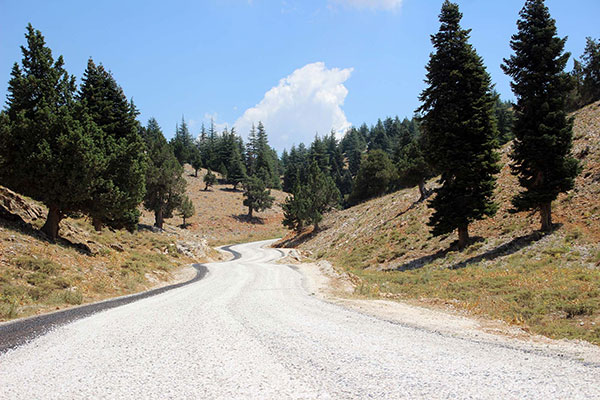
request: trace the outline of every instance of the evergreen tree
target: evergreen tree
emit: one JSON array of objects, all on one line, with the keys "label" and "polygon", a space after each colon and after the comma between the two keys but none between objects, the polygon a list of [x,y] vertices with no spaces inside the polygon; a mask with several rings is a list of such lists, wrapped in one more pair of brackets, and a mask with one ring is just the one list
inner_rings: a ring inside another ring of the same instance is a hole
[{"label": "evergreen tree", "polygon": [[253,211],[262,211],[272,207],[274,197],[270,196],[270,190],[266,188],[265,183],[259,178],[255,176],[251,176],[246,179],[244,186],[244,195],[243,205],[248,207],[248,217],[253,218]]},{"label": "evergreen tree", "polygon": [[157,122],[153,118],[148,121],[147,127],[143,131],[144,138],[147,144],[147,150],[150,162],[146,174],[146,195],[144,199],[144,208],[155,213],[155,226],[162,230],[165,218],[172,218],[174,210],[178,209],[181,205],[185,194],[186,182],[182,175],[183,173],[183,168],[174,155],[172,147],[167,143]]},{"label": "evergreen tree", "polygon": [[3,117],[0,142],[0,178],[3,184],[20,193],[42,202],[48,207],[48,216],[42,230],[49,238],[54,239],[58,236],[59,223],[69,212],[87,212],[90,203],[92,188],[97,184],[96,180],[106,163],[102,153],[96,146],[94,139],[102,134],[79,103],[75,102],[75,78],[66,72],[62,55],[55,61],[40,31],[36,30],[29,23],[26,34],[27,46],[21,47],[23,57],[21,67],[16,62],[12,69],[8,90],[6,113]]},{"label": "evergreen tree", "polygon": [[203,180],[205,184],[204,192],[205,191],[207,191],[209,187],[212,187],[217,181],[217,179],[214,173],[209,169],[205,175]]},{"label": "evergreen tree", "polygon": [[307,191],[307,186],[301,186],[298,182],[294,188],[292,193],[288,196],[282,206],[284,217],[282,224],[288,228],[295,231],[297,233],[301,233],[308,219],[308,208],[307,201],[309,197]]},{"label": "evergreen tree", "polygon": [[186,163],[191,163],[193,155],[194,149],[194,141],[190,133],[186,122],[182,116],[181,124],[176,124],[176,130],[174,138],[172,139],[170,143],[173,149],[175,156],[182,166]]},{"label": "evergreen tree", "polygon": [[182,218],[183,220],[183,224],[182,222],[183,227],[187,226],[186,222],[186,218],[187,219],[191,217],[195,214],[195,208],[191,200],[185,195],[184,195],[180,206],[179,207],[179,214]]},{"label": "evergreen tree", "polygon": [[518,33],[512,36],[511,45],[514,52],[509,59],[505,59],[502,67],[505,73],[513,78],[512,88],[517,100],[515,107],[515,139],[513,147],[511,168],[524,190],[512,199],[516,210],[539,210],[541,218],[541,230],[546,231],[552,230],[551,204],[558,194],[572,189],[578,170],[578,162],[570,154],[572,143],[572,120],[568,119],[565,109],[567,97],[570,89],[570,80],[564,69],[570,54],[563,52],[566,39],[562,39],[557,36],[555,22],[552,18],[543,0],[527,0],[517,23]]},{"label": "evergreen tree", "polygon": [[581,90],[582,106],[600,100],[600,41],[588,37],[586,40],[586,45],[582,59],[581,67],[583,78]]},{"label": "evergreen tree", "polygon": [[418,185],[420,193],[420,201],[424,200],[427,196],[428,192],[425,186],[425,180],[433,176],[432,170],[426,161],[423,153],[421,141],[417,138],[416,138],[403,148],[398,161],[397,164],[399,180],[402,185],[407,187],[411,187]]},{"label": "evergreen tree", "polygon": [[201,153],[198,147],[194,147],[191,157],[191,165],[195,172],[195,177],[198,177],[198,170],[202,168],[203,163],[202,160]]},{"label": "evergreen tree", "polygon": [[232,149],[232,152],[229,159],[228,168],[227,183],[233,185],[233,190],[237,190],[237,186],[241,183],[245,181],[246,177],[246,172],[245,168],[238,146],[234,146]]},{"label": "evergreen tree", "polygon": [[492,201],[495,184],[495,174],[499,172],[497,148],[497,133],[494,111],[495,98],[491,90],[491,83],[480,56],[468,42],[470,31],[460,27],[461,15],[458,5],[446,0],[443,4],[440,16],[441,27],[438,33],[432,36],[434,51],[427,66],[426,88],[419,97],[423,104],[418,110],[423,113],[422,124],[427,160],[441,175],[439,188],[435,189],[436,196],[429,204],[435,211],[429,222],[434,235],[442,235],[458,229],[459,237],[458,245],[462,250],[468,243],[468,226],[472,221],[493,215],[498,207]]},{"label": "evergreen tree", "polygon": [[111,74],[101,65],[96,65],[90,57],[79,93],[79,98],[85,107],[88,114],[94,122],[101,130],[101,134],[95,140],[98,149],[103,152],[105,163],[92,191],[89,212],[95,227],[98,231],[105,223],[112,228],[126,227],[130,231],[136,230],[139,219],[138,205],[142,202],[145,192],[146,154],[136,118],[137,112],[133,104],[129,102]]},{"label": "evergreen tree", "polygon": [[495,115],[497,123],[499,145],[502,145],[508,142],[514,138],[513,132],[514,122],[513,104],[509,101],[502,101],[496,91],[492,92],[496,98],[495,105]]},{"label": "evergreen tree", "polygon": [[361,164],[353,184],[353,188],[348,200],[350,204],[357,204],[370,198],[382,195],[388,191],[390,184],[394,182],[397,176],[396,169],[386,153],[382,150],[374,150],[368,152]]},{"label": "evergreen tree", "polygon": [[320,223],[325,212],[339,205],[340,199],[340,193],[333,180],[330,176],[321,171],[316,161],[313,161],[309,168],[305,187],[298,192],[298,201],[305,204],[299,210],[304,210],[300,217],[307,223],[313,224],[314,230],[318,232]]}]

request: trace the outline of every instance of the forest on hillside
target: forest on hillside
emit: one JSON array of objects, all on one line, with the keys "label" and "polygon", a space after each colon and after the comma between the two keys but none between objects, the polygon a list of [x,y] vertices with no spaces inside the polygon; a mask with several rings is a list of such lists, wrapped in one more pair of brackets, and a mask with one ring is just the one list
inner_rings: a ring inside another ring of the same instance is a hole
[{"label": "forest on hillside", "polygon": [[[424,182],[435,175],[442,177],[430,204],[436,211],[430,223],[434,235],[458,230],[462,245],[467,244],[469,223],[493,214],[496,206],[490,198],[498,171],[496,149],[514,138],[513,172],[520,176],[524,190],[514,202],[516,209],[542,210],[544,230],[551,225],[550,203],[558,193],[570,189],[578,165],[569,158],[571,127],[566,113],[600,98],[600,41],[588,37],[584,53],[569,73],[564,72],[569,56],[543,1],[528,0],[520,15],[519,30],[510,43],[515,53],[505,60],[504,71],[512,77],[517,103],[502,100],[495,91],[482,59],[469,42],[469,30],[459,26],[462,16],[456,4],[445,1],[440,16],[441,30],[431,38],[434,49],[427,67],[426,88],[421,95],[422,106],[409,118],[390,117],[349,129],[340,140],[334,132],[315,137],[311,144],[298,143],[280,155],[269,144],[267,129],[260,121],[250,130],[246,143],[234,127],[218,133],[213,122],[193,135],[183,117],[176,127],[174,137],[168,141],[154,118],[143,125],[137,118],[139,113],[107,68],[90,58],[79,86],[76,77],[66,71],[62,55],[55,59],[41,32],[28,25],[21,63],[14,63],[8,87],[7,107],[0,113],[0,176],[3,185],[44,203],[50,211],[42,230],[51,238],[57,238],[60,221],[70,214],[88,215],[96,228],[137,229],[141,205],[154,213],[157,228],[177,211],[185,220],[196,212],[186,193],[186,184],[182,176],[184,163],[210,170],[203,179],[208,189],[218,178],[236,190],[241,187],[249,216],[274,204],[270,189],[282,189],[291,194],[283,206],[286,226],[299,232],[311,224],[317,229],[323,214],[332,208],[350,206],[405,187],[419,186],[422,201],[431,193]],[[527,46],[540,46],[545,52],[532,54]]]}]

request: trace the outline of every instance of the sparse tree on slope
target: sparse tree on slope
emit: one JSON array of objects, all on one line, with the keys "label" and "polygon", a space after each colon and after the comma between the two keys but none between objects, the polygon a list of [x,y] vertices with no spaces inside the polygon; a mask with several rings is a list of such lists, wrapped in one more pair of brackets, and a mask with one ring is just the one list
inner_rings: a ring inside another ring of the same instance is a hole
[{"label": "sparse tree on slope", "polygon": [[564,71],[569,55],[563,52],[565,41],[557,36],[555,24],[543,0],[527,0],[517,23],[518,31],[512,38],[511,43],[514,53],[502,66],[505,72],[513,78],[512,89],[517,98],[515,107],[516,117],[514,130],[515,138],[513,147],[511,168],[524,190],[513,199],[513,204],[518,211],[539,210],[541,218],[541,229],[546,232],[552,229],[551,203],[561,193],[573,188],[575,178],[578,172],[578,162],[570,154],[572,143],[572,121],[568,119],[565,109],[570,86],[570,79]]},{"label": "sparse tree on slope", "polygon": [[497,148],[497,132],[494,111],[495,98],[491,90],[491,83],[480,56],[468,42],[470,30],[461,29],[460,22],[462,16],[457,5],[445,0],[440,16],[441,27],[438,33],[432,36],[434,51],[427,66],[427,87],[419,97],[423,103],[419,110],[423,115],[421,127],[428,161],[441,175],[439,188],[435,189],[436,196],[429,204],[435,211],[429,222],[434,235],[442,235],[458,229],[459,237],[458,246],[462,249],[468,244],[468,226],[473,221],[494,215],[498,206],[492,201],[495,184],[495,174],[499,172]]},{"label": "sparse tree on slope", "polygon": [[4,127],[0,133],[0,156],[1,164],[0,177],[3,184],[14,190],[44,203],[48,208],[48,217],[41,231],[54,240],[58,235],[60,221],[70,212],[87,212],[95,182],[106,161],[93,140],[102,134],[80,104],[75,101],[75,78],[66,72],[62,55],[55,61],[40,31],[34,29],[30,23],[26,32],[27,46],[22,46],[22,65],[14,64],[8,89],[8,96]]},{"label": "sparse tree on slope", "polygon": [[186,182],[182,175],[183,173],[183,168],[174,155],[171,147],[167,142],[162,133],[158,124],[155,119],[150,119],[146,128],[143,132],[147,145],[148,152],[150,160],[146,176],[146,183],[147,191],[144,200],[144,208],[155,213],[155,226],[162,230],[165,217],[170,219],[173,215],[173,211],[180,207],[185,195]]},{"label": "sparse tree on slope", "polygon": [[184,194],[183,199],[181,204],[179,207],[179,215],[182,217],[183,221],[183,227],[187,226],[186,221],[186,219],[192,217],[195,213],[195,208],[191,200],[185,195]]},{"label": "sparse tree on slope", "polygon": [[255,176],[249,176],[244,183],[244,198],[243,202],[244,206],[248,207],[248,217],[253,218],[253,211],[262,211],[272,207],[274,199],[270,194],[270,190],[266,188],[264,182],[259,178]]},{"label": "sparse tree on slope", "polygon": [[204,191],[207,191],[209,187],[211,187],[216,183],[217,179],[215,174],[214,174],[209,168],[206,174],[203,179],[205,186]]}]

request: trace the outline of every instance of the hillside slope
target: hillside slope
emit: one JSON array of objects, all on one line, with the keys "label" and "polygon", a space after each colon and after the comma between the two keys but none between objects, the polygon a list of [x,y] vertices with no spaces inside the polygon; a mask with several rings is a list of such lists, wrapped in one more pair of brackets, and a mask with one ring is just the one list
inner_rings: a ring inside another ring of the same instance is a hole
[{"label": "hillside slope", "polygon": [[340,211],[334,211],[325,217],[321,231],[314,235],[309,232],[299,237],[289,235],[280,245],[296,246],[314,257],[330,259],[337,268],[351,273],[354,277],[357,294],[376,297],[414,299],[426,304],[433,304],[505,320],[535,332],[554,337],[582,338],[600,344],[600,101],[575,113],[573,154],[582,161],[583,171],[577,179],[575,189],[560,196],[553,206],[554,222],[560,225],[555,232],[545,235],[536,231],[539,227],[538,216],[527,213],[509,213],[510,199],[519,189],[517,179],[509,173],[507,146],[502,152],[503,167],[499,177],[496,198],[501,207],[495,217],[472,224],[470,231],[476,242],[461,253],[452,247],[456,234],[435,238],[431,237],[426,223],[431,213],[425,203],[416,203],[419,196],[417,188],[404,190]]},{"label": "hillside slope", "polygon": [[[198,177],[194,177],[194,169],[186,163],[184,176],[187,182],[186,192],[192,201],[195,207],[196,214],[186,221],[189,225],[185,230],[199,235],[207,239],[210,245],[216,245],[236,243],[281,237],[286,233],[282,226],[283,213],[280,205],[285,199],[287,195],[283,192],[278,190],[271,190],[271,194],[275,199],[273,207],[262,212],[255,212],[252,221],[246,217],[248,210],[243,204],[243,192],[240,184],[237,191],[232,191],[232,185],[216,184],[205,192],[203,179],[207,171],[203,169],[198,171]],[[182,225],[182,219],[175,213],[175,217],[165,220],[169,225],[176,226]],[[152,213],[144,211],[142,221],[150,225],[154,223],[154,218]],[[217,177],[221,176],[216,172]]]}]

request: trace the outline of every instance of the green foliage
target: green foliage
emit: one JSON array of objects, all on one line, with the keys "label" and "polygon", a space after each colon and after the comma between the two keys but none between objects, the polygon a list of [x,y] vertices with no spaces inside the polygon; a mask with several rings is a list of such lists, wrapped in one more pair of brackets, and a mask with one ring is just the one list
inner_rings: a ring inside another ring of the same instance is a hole
[{"label": "green foliage", "polygon": [[466,245],[468,223],[494,214],[497,208],[492,200],[495,183],[494,174],[499,172],[498,155],[494,150],[498,146],[494,109],[495,98],[491,90],[491,83],[480,56],[468,42],[470,30],[461,29],[460,22],[462,16],[456,4],[445,0],[440,16],[441,27],[438,33],[432,36],[434,51],[427,66],[427,87],[419,97],[423,103],[419,110],[423,113],[422,124],[427,161],[441,174],[440,187],[435,190],[436,196],[429,204],[435,211],[429,222],[434,235],[443,235],[459,228],[461,246]]},{"label": "green foliage", "polygon": [[357,204],[366,200],[386,193],[390,185],[397,177],[396,169],[386,153],[382,150],[373,150],[368,153],[361,163],[358,173],[354,180],[353,189],[348,200],[350,204]]},{"label": "green foliage", "polygon": [[192,167],[195,171],[195,177],[199,176],[198,175],[198,170],[202,167],[203,163],[200,151],[197,147],[194,147],[191,157],[191,165]]},{"label": "green foliage", "polygon": [[421,141],[417,139],[413,139],[408,145],[401,150],[397,163],[398,173],[398,179],[401,185],[407,187],[419,186],[421,194],[421,199],[425,198],[427,194],[424,185],[425,180],[433,176],[433,172],[428,163],[426,162],[422,147]]},{"label": "green foliage", "polygon": [[176,130],[175,135],[170,142],[173,149],[174,154],[180,164],[189,163],[191,164],[194,158],[194,154],[195,146],[194,141],[190,133],[186,122],[182,116],[181,124],[176,125]]},{"label": "green foliage", "polygon": [[139,217],[138,205],[142,202],[145,192],[145,177],[147,162],[143,143],[136,118],[137,112],[133,104],[129,102],[111,74],[101,65],[96,66],[92,59],[89,59],[79,94],[79,98],[85,107],[88,114],[101,131],[100,135],[94,138],[103,160],[103,168],[96,180],[92,191],[89,212],[97,228],[102,224],[106,224],[113,228],[126,228],[131,231],[137,228]]},{"label": "green foliage", "polygon": [[227,183],[232,184],[235,191],[238,185],[243,182],[246,178],[246,170],[244,165],[242,159],[238,146],[234,146],[231,153],[229,158],[227,179]]},{"label": "green foliage", "polygon": [[583,78],[581,94],[582,100],[582,105],[584,105],[600,100],[600,40],[596,40],[589,37],[586,38],[586,46],[582,58],[582,66]]},{"label": "green foliage", "polygon": [[167,143],[157,122],[152,118],[143,132],[144,138],[147,144],[147,149],[150,161],[146,176],[146,183],[147,191],[144,200],[144,207],[150,211],[155,212],[155,226],[162,229],[164,218],[169,218],[173,216],[173,211],[181,205],[185,192],[186,182],[182,175],[183,173],[183,168],[174,155],[171,146]]},{"label": "green foliage", "polygon": [[209,169],[205,175],[203,180],[205,184],[205,186],[204,190],[207,191],[209,187],[212,187],[217,181],[216,175]]},{"label": "green foliage", "polygon": [[270,190],[265,188],[266,186],[262,179],[256,176],[249,176],[244,183],[244,195],[243,205],[248,207],[248,216],[253,217],[253,211],[255,210],[259,212],[272,207],[274,199],[270,194]]},{"label": "green foliage", "polygon": [[516,120],[514,129],[515,139],[511,157],[513,161],[511,168],[524,190],[512,200],[516,210],[541,210],[543,231],[551,229],[551,203],[560,193],[572,189],[579,169],[577,160],[570,156],[572,144],[572,121],[567,118],[566,103],[572,82],[564,71],[569,55],[563,52],[566,39],[557,37],[555,22],[551,17],[543,0],[527,0],[517,24],[519,29],[517,34],[512,36],[511,44],[514,54],[506,60],[502,67],[505,73],[513,78],[512,88],[517,100],[515,107]]},{"label": "green foliage", "polygon": [[66,213],[78,211],[87,212],[92,199],[90,195],[105,162],[95,142],[95,138],[103,135],[86,113],[85,109],[75,101],[75,78],[66,72],[62,55],[54,62],[51,50],[46,45],[41,33],[28,24],[26,37],[28,45],[21,48],[23,56],[21,66],[14,64],[9,82],[6,115],[2,119],[0,158],[1,162],[0,178],[3,184],[18,192],[45,203],[49,209],[48,219],[42,229],[50,238],[56,238],[60,221]]},{"label": "green foliage", "polygon": [[186,219],[192,217],[195,213],[195,208],[191,200],[185,195],[184,194],[181,204],[178,209],[179,209],[179,215],[182,217],[183,221],[183,226],[186,226]]},{"label": "green foliage", "polygon": [[502,101],[500,98],[498,93],[494,91],[494,95],[496,96],[495,107],[495,115],[497,123],[499,144],[502,145],[508,142],[514,138],[513,130],[514,126],[514,115],[513,106],[512,102],[508,101]]},{"label": "green foliage", "polygon": [[246,149],[246,167],[248,175],[256,175],[270,188],[281,188],[279,169],[278,165],[279,161],[275,150],[269,146],[267,134],[263,124],[259,122],[257,128],[252,127]]},{"label": "green foliage", "polygon": [[313,224],[315,230],[319,229],[319,224],[323,217],[323,213],[334,207],[338,206],[340,201],[340,193],[335,184],[332,177],[325,173],[319,168],[317,160],[314,160],[309,168],[307,179],[305,184],[297,184],[294,190],[293,195],[288,197],[283,205],[284,214],[284,218],[283,222],[284,226],[299,232],[308,224]]}]

